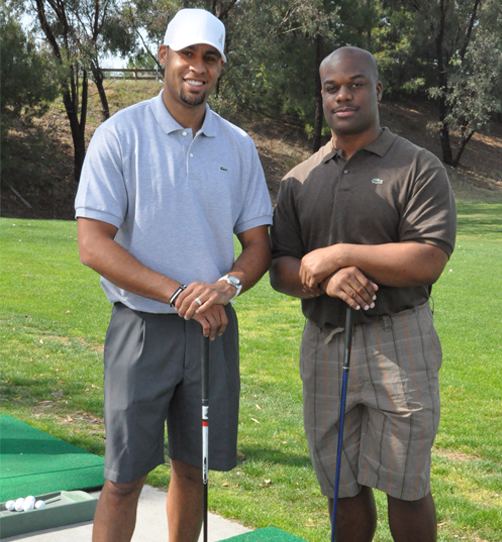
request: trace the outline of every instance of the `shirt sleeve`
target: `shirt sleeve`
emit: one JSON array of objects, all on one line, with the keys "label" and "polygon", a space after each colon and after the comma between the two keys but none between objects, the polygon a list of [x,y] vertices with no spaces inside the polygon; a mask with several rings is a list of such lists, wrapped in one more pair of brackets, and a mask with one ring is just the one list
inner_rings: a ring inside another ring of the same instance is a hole
[{"label": "shirt sleeve", "polygon": [[244,166],[246,168],[245,177],[248,181],[244,184],[245,188],[245,193],[240,213],[234,226],[234,233],[238,234],[255,227],[272,224],[272,207],[269,193],[265,178],[264,172],[255,146],[251,138],[247,136],[247,141],[246,156]]},{"label": "shirt sleeve", "polygon": [[399,237],[401,241],[413,241],[429,243],[439,247],[449,256],[453,251],[455,243],[456,227],[456,210],[454,197],[445,168],[435,156],[433,161],[425,159],[417,170],[416,177],[411,189],[411,193],[401,218],[399,228]]},{"label": "shirt sleeve", "polygon": [[88,148],[82,170],[78,189],[75,201],[75,216],[95,219],[112,224],[119,229],[122,224],[127,212],[127,192],[124,180],[120,145],[115,133],[104,124],[96,130]]},{"label": "shirt sleeve", "polygon": [[289,256],[301,259],[305,253],[304,245],[302,239],[300,226],[296,210],[294,184],[298,182],[293,178],[284,178],[280,185],[276,207],[274,211],[273,225],[271,229],[272,249],[272,257],[276,258],[284,256]]}]

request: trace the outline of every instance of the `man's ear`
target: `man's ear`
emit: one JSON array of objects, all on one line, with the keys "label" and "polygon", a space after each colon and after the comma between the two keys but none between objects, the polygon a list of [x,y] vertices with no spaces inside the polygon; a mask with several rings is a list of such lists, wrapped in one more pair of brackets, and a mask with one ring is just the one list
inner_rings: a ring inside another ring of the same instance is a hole
[{"label": "man's ear", "polygon": [[163,44],[159,46],[158,57],[159,62],[164,68],[167,63],[167,61],[169,54],[169,47]]},{"label": "man's ear", "polygon": [[377,96],[378,103],[380,103],[382,99],[383,95],[383,83],[382,85],[381,81],[378,81],[376,86]]}]

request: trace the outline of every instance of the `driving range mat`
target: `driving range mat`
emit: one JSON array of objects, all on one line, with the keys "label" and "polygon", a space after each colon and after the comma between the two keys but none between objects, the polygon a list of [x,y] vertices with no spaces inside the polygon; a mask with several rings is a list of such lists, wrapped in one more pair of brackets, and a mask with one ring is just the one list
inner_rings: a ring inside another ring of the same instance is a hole
[{"label": "driving range mat", "polygon": [[97,488],[103,486],[103,458],[81,449],[34,428],[10,416],[0,415],[0,501],[33,495],[38,495],[55,491]]},{"label": "driving range mat", "polygon": [[290,534],[280,529],[273,527],[269,527],[258,529],[257,530],[223,540],[226,542],[300,542],[305,542],[305,540],[296,536]]}]

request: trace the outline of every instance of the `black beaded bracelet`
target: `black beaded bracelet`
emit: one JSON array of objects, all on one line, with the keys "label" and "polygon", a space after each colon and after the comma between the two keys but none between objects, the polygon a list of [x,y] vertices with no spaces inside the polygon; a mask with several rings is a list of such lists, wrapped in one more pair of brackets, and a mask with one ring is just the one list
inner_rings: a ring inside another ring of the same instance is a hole
[{"label": "black beaded bracelet", "polygon": [[174,307],[177,298],[187,287],[187,285],[185,284],[181,284],[174,292],[170,298],[169,301],[170,306],[173,307]]}]

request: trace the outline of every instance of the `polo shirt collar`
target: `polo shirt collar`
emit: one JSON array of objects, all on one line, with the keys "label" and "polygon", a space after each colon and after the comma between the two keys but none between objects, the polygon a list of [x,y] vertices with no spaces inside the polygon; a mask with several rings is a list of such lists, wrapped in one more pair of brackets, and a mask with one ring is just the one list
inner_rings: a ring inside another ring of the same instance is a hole
[{"label": "polo shirt collar", "polygon": [[[170,113],[164,103],[162,97],[163,90],[161,90],[159,94],[152,99],[152,108],[154,116],[164,133],[170,134],[176,131],[185,130],[185,128],[178,123]],[[217,125],[216,123],[215,114],[207,104],[206,105],[205,117],[200,132],[208,137],[215,137],[217,132]]]},{"label": "polo shirt collar", "polygon": [[334,158],[337,159],[340,155],[338,150],[333,148],[331,139],[319,150],[322,154],[322,160],[325,164]]},{"label": "polo shirt collar", "polygon": [[384,126],[379,136],[371,143],[364,147],[364,150],[374,153],[381,157],[385,155],[393,143],[396,137],[397,136]]},{"label": "polo shirt collar", "polygon": [[[378,137],[372,142],[361,149],[372,153],[382,157],[385,155],[393,143],[396,137],[396,135],[390,131],[387,127],[383,127]],[[326,163],[333,159],[337,160],[342,157],[340,149],[333,149],[331,139],[325,146],[325,154],[322,160]]]}]

